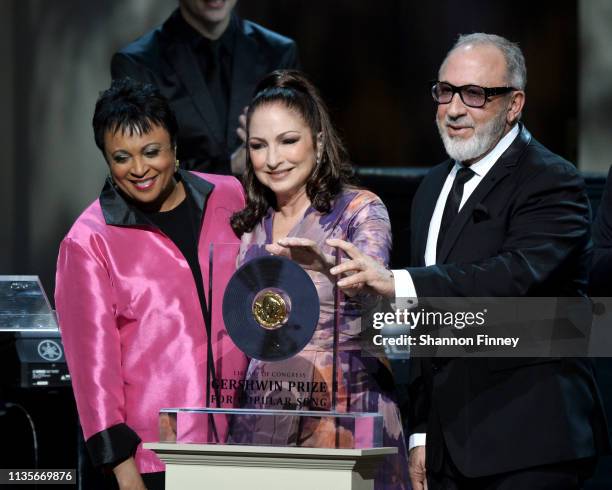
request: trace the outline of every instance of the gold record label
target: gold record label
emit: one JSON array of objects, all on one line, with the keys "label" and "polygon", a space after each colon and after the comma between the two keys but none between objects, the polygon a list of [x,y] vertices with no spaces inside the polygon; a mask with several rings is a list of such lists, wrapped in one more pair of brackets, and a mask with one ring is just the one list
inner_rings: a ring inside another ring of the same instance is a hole
[{"label": "gold record label", "polygon": [[270,329],[277,329],[287,320],[287,304],[282,295],[277,292],[268,289],[260,292],[255,298],[252,307],[252,312],[256,320],[263,328]]}]

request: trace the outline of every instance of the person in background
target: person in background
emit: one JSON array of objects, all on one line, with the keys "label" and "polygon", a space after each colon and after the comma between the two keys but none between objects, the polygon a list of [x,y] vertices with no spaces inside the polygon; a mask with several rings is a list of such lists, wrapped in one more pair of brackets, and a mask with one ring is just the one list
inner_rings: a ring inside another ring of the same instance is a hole
[{"label": "person in background", "polygon": [[[245,370],[246,361],[223,330],[217,303],[210,316],[209,251],[211,244],[239,242],[228,222],[231,214],[244,206],[242,188],[234,177],[202,174],[179,169],[176,160],[177,122],[167,100],[153,86],[127,79],[113,82],[97,101],[93,122],[96,143],[104,155],[110,173],[99,197],[82,213],[61,243],[58,259],[55,296],[58,318],[76,402],[88,452],[94,465],[112,470],[121,490],[161,489],[164,485],[164,465],[152,451],[143,449],[141,442],[159,441],[158,412],[163,407],[205,406],[206,379],[231,378],[234,370]],[[235,267],[235,255],[216,266],[213,291],[222,291]],[[208,351],[207,336],[213,341]]]},{"label": "person in background", "polygon": [[[383,264],[388,264],[391,245],[390,223],[386,207],[375,194],[351,185],[352,168],[345,149],[332,124],[327,109],[316,88],[299,71],[279,70],[268,75],[258,86],[247,113],[247,166],[244,178],[247,200],[246,207],[232,217],[232,226],[241,239],[239,265],[261,254],[270,253],[287,256],[302,264],[317,288],[320,304],[319,323],[307,347],[288,360],[275,362],[250,361],[246,380],[280,379],[288,373],[309,386],[326,386],[312,392],[290,393],[289,399],[311,399],[313,406],[300,406],[301,409],[329,410],[334,375],[339,379],[337,410],[349,412],[377,412],[383,415],[383,446],[397,446],[398,453],[385,459],[376,476],[375,489],[402,490],[408,488],[406,449],[391,371],[385,357],[363,355],[360,340],[364,310],[378,297],[366,295],[350,297],[350,289],[339,300],[338,332],[334,332],[334,285],[328,270],[334,265],[334,249],[324,242],[329,238],[342,238],[365,250]],[[302,445],[317,447],[333,447],[334,432],[324,424],[297,428],[275,423],[273,427],[260,427],[261,435],[280,444],[299,439]],[[253,398],[270,401],[272,405],[261,408],[297,408],[275,405],[275,392],[249,393]],[[333,335],[338,337],[338,355],[337,372],[333,372]],[[340,434],[340,440],[350,446],[351,434]]]},{"label": "person in background", "polygon": [[299,68],[298,52],[294,41],[237,16],[233,11],[237,0],[179,0],[179,6],[163,24],[120,50],[111,59],[111,74],[113,79],[128,77],[155,85],[169,101],[178,121],[178,157],[182,168],[222,174],[242,174],[245,165],[244,142],[244,110],[253,93],[256,83],[266,74],[278,68]]}]

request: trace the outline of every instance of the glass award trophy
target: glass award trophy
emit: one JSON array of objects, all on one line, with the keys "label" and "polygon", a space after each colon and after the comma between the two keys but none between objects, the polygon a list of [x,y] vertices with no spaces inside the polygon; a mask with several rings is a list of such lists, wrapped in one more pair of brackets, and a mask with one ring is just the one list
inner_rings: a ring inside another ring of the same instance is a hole
[{"label": "glass award trophy", "polygon": [[163,409],[160,413],[160,442],[357,449],[382,447],[382,415],[376,412],[375,393],[368,392],[368,364],[375,359],[361,358],[359,347],[363,299],[346,298],[336,287],[332,279],[321,272],[310,270],[287,258],[270,255],[262,245],[240,248],[239,244],[213,246],[210,254],[208,296],[208,365],[205,407],[179,407]]}]

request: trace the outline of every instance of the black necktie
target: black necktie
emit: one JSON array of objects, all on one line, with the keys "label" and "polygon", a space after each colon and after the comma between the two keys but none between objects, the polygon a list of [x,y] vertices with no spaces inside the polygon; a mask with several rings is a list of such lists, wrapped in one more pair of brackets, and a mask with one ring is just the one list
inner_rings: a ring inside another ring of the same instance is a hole
[{"label": "black necktie", "polygon": [[227,84],[224,76],[222,48],[219,42],[212,41],[208,45],[206,63],[205,79],[214,104],[221,127],[225,130],[227,122]]},{"label": "black necktie", "polygon": [[462,166],[456,174],[452,187],[445,204],[437,241],[436,254],[438,258],[440,251],[446,233],[459,211],[460,204],[462,199],[464,186],[475,174],[469,167],[464,167]]}]

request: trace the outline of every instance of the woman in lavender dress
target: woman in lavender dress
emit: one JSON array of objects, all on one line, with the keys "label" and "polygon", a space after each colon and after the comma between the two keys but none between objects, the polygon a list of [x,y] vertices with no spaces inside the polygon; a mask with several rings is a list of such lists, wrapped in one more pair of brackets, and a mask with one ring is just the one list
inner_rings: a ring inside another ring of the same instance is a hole
[{"label": "woman in lavender dress", "polygon": [[[272,386],[264,381],[290,377],[294,382],[291,392],[281,393],[260,389],[246,394],[260,408],[316,410],[329,410],[331,402],[334,326],[337,325],[338,357],[337,368],[338,384],[336,411],[377,412],[383,415],[383,445],[398,447],[398,455],[387,457],[376,478],[376,489],[404,489],[408,487],[406,450],[399,411],[393,394],[393,381],[389,366],[384,357],[363,356],[360,343],[362,313],[378,299],[353,290],[342,291],[336,304],[334,296],[334,281],[328,270],[335,265],[335,249],[327,244],[327,239],[338,238],[351,242],[364,252],[387,264],[391,245],[390,224],[386,207],[374,193],[349,185],[352,169],[343,146],[332,125],[326,108],[315,87],[299,72],[280,70],[267,76],[259,85],[247,112],[247,167],[245,175],[247,206],[232,217],[231,225],[241,238],[239,264],[266,253],[288,256],[303,265],[317,288],[321,304],[320,319],[312,340],[299,354],[285,361],[275,362],[251,361],[246,377],[248,381],[260,381],[259,387]],[[330,433],[323,425],[297,428],[288,423],[277,424],[268,443],[297,443],[301,445],[329,447]],[[334,321],[335,304],[340,312],[339,321]],[[340,436],[350,439],[353,435],[346,433]]]}]

